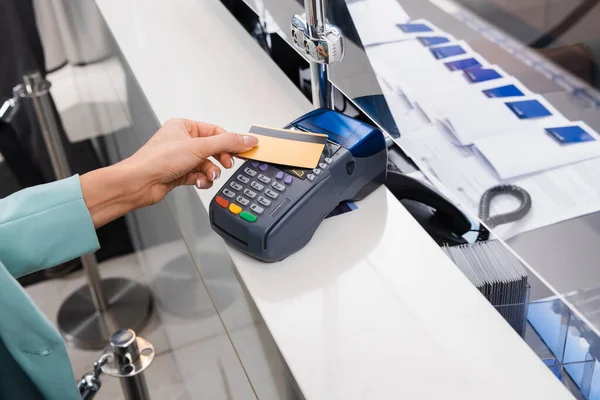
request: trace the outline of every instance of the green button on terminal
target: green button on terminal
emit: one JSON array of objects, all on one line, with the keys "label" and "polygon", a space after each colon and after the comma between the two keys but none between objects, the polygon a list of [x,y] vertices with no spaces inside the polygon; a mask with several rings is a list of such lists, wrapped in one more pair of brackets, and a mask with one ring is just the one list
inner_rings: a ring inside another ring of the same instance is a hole
[{"label": "green button on terminal", "polygon": [[254,215],[246,211],[243,211],[240,215],[241,218],[249,222],[255,222],[257,219],[258,218]]}]

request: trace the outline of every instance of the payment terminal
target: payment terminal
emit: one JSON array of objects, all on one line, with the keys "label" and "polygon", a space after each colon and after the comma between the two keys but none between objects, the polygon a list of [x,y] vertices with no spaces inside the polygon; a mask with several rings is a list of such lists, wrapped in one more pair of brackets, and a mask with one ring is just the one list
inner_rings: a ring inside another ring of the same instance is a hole
[{"label": "payment terminal", "polygon": [[231,245],[256,258],[268,262],[279,261],[298,251],[307,244],[324,218],[342,202],[362,199],[385,181],[387,158],[386,142],[383,133],[374,127],[332,110],[326,109],[317,109],[295,120],[284,128],[328,135],[328,139],[317,167],[313,169],[300,169],[249,160],[245,161],[213,198],[209,207],[209,216],[212,228]]}]

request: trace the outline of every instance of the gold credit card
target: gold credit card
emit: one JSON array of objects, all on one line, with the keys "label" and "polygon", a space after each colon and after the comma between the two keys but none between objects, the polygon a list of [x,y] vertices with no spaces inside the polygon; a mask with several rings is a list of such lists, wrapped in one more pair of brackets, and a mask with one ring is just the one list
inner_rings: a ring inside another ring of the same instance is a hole
[{"label": "gold credit card", "polygon": [[259,141],[259,145],[249,151],[237,155],[243,158],[301,168],[316,168],[328,138],[328,135],[289,130],[272,128],[261,126],[252,126],[248,134],[257,137]]}]

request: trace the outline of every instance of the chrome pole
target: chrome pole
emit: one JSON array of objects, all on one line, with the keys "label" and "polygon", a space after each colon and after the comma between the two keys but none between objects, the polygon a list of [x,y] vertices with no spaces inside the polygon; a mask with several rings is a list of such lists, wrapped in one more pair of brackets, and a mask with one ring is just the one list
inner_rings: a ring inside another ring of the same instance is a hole
[{"label": "chrome pole", "polygon": [[[310,63],[312,90],[312,97],[315,108],[326,108],[333,109],[333,89],[329,77],[329,68],[327,64],[322,64],[312,61]],[[324,0],[304,0],[305,10],[307,18],[308,34],[314,39],[318,38],[324,34],[326,21],[325,14],[325,7]]]},{"label": "chrome pole", "polygon": [[[35,112],[50,159],[55,175],[58,180],[67,178],[71,176],[71,172],[63,145],[61,142],[60,132],[49,97],[49,92],[51,84],[43,78],[39,72],[34,72],[23,76],[23,85],[16,86],[15,91],[19,96],[31,99]],[[92,253],[81,257],[82,264],[88,279],[92,300],[95,306],[98,311],[107,311],[107,306],[106,301],[102,293],[100,286],[100,276],[98,270],[96,258]]]},{"label": "chrome pole", "polygon": [[292,17],[292,39],[294,44],[308,60],[310,65],[313,103],[316,108],[328,108],[333,109],[333,87],[329,79],[329,64],[343,60],[344,45],[342,32],[334,25],[327,23],[326,14],[325,0],[304,0],[305,14]]},{"label": "chrome pole", "polygon": [[325,29],[326,20],[325,13],[325,7],[324,0],[305,0],[305,12],[307,16],[307,21],[309,29],[309,33],[315,38],[324,33]]},{"label": "chrome pole", "polygon": [[[88,283],[71,294],[61,306],[57,318],[57,325],[65,340],[80,348],[91,349],[102,349],[109,341],[110,333],[124,327],[131,327],[139,331],[145,326],[151,316],[152,306],[152,297],[148,288],[141,284],[127,279],[119,278],[101,279],[95,254],[88,254],[81,257],[81,261]],[[61,138],[58,122],[50,98],[50,82],[44,79],[38,71],[23,76],[23,83],[15,87],[13,91],[14,98],[5,103],[0,109],[3,120],[8,119],[14,114],[20,99],[25,98],[32,102],[53,169],[57,179],[65,179],[72,175]]]},{"label": "chrome pole", "polygon": [[312,94],[313,104],[315,108],[325,108],[332,109],[334,108],[333,99],[333,88],[329,80],[328,67],[329,66],[312,62],[310,63]]}]

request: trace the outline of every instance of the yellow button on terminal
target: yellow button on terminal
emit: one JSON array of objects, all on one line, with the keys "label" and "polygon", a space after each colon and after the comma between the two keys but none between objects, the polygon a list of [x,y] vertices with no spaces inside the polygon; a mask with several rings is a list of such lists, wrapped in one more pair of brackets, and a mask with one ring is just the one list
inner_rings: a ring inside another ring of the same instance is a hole
[{"label": "yellow button on terminal", "polygon": [[238,213],[239,215],[242,211],[242,209],[241,207],[233,203],[229,205],[229,211],[237,215]]}]

